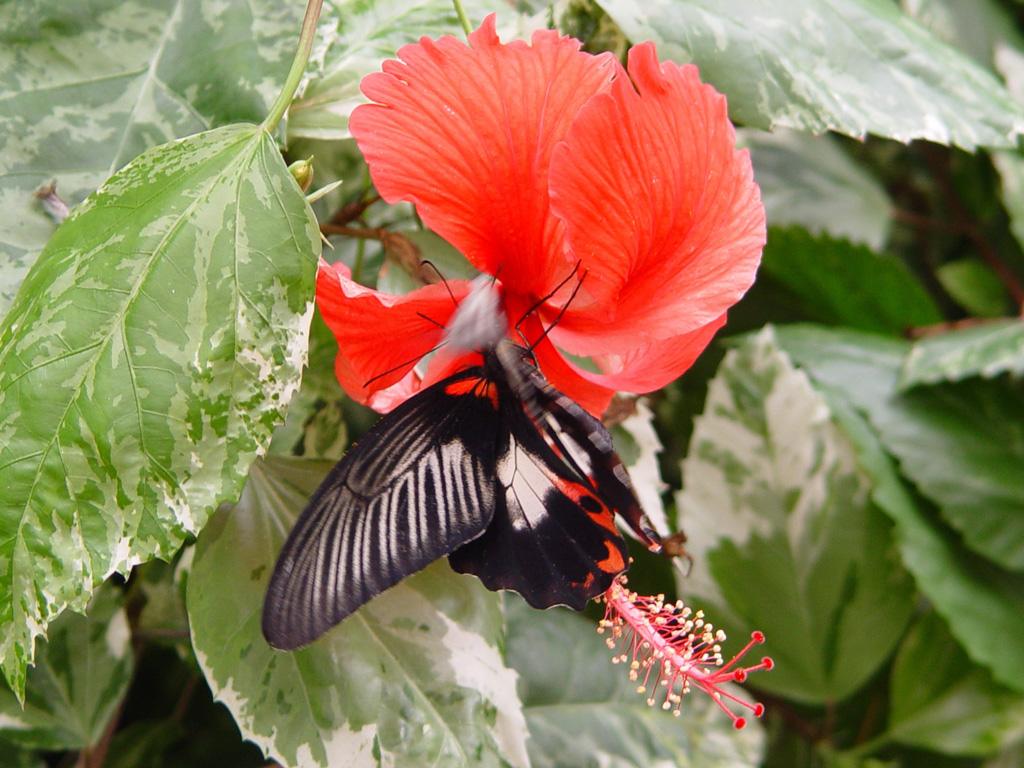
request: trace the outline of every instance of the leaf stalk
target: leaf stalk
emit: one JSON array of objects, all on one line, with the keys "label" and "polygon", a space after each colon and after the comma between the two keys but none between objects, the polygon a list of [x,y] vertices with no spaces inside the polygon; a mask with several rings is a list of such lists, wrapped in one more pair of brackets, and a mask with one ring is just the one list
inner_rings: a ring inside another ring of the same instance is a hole
[{"label": "leaf stalk", "polygon": [[271,133],[275,130],[286,112],[298,87],[306,67],[315,37],[316,29],[322,7],[323,0],[309,0],[307,6],[300,35],[298,48],[291,67],[281,91],[262,124],[263,129]]}]

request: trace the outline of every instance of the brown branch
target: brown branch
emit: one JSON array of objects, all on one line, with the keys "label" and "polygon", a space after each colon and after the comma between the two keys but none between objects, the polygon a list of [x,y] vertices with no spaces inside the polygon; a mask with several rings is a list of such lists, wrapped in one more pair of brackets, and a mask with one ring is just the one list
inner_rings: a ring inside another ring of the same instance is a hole
[{"label": "brown branch", "polygon": [[381,199],[378,195],[374,195],[368,198],[359,200],[342,205],[329,220],[328,224],[339,226],[347,224],[352,221],[360,219],[367,208]]},{"label": "brown branch", "polygon": [[199,675],[191,675],[186,683],[173,710],[171,717],[174,722],[181,723],[183,722],[188,706],[195,691],[201,679]]},{"label": "brown branch", "polygon": [[108,722],[98,743],[80,751],[74,768],[102,768],[112,740],[120,724],[120,721],[127,695],[126,691],[113,715]]},{"label": "brown branch", "polygon": [[982,234],[956,189],[950,177],[949,165],[945,157],[940,157],[938,151],[925,145],[923,152],[934,179],[949,207],[953,221],[955,231],[960,231],[972,241],[981,257],[996,274],[1020,310],[1024,314],[1024,285],[1002,260],[999,253]]},{"label": "brown branch", "polygon": [[320,230],[325,235],[338,235],[363,239],[372,239],[383,241],[387,235],[386,230],[375,228],[368,228],[352,227],[342,224],[336,224],[329,222],[320,224]]}]

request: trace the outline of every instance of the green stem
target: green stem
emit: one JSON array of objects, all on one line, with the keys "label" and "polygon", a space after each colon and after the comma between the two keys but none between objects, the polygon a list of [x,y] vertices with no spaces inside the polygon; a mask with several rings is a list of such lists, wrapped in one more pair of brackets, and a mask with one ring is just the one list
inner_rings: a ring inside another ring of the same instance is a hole
[{"label": "green stem", "polygon": [[471,33],[472,29],[471,25],[461,1],[462,0],[452,0],[452,1],[460,22],[467,36]]},{"label": "green stem", "polygon": [[300,35],[299,46],[283,87],[262,125],[265,130],[272,133],[277,127],[289,106],[305,70],[315,37],[316,27],[324,0],[308,0],[307,8]]}]

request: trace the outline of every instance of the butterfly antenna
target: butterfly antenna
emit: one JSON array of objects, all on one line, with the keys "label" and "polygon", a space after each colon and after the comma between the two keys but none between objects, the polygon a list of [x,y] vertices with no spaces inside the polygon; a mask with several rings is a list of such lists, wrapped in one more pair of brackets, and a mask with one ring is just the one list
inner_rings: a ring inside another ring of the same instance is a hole
[{"label": "butterfly antenna", "polygon": [[421,268],[428,267],[434,272],[437,277],[439,282],[443,284],[451,299],[454,305],[457,307],[458,303],[451,290],[446,279],[439,269],[430,260],[423,260],[419,263]]},{"label": "butterfly antenna", "polygon": [[577,261],[573,271],[546,295],[535,302],[516,324],[516,331],[530,352],[542,341],[547,337],[550,332],[560,321],[566,311],[577,295],[589,270],[584,270],[568,299],[555,318],[537,339],[531,345],[520,330],[520,326],[528,317],[566,285],[575,276],[581,261]]},{"label": "butterfly antenna", "polygon": [[[413,366],[417,363],[424,357],[441,349],[447,343],[446,339],[429,350],[422,354],[393,367],[371,378],[364,383],[364,389],[377,380],[389,375],[394,372],[409,366]],[[445,326],[438,326],[442,328]]]},{"label": "butterfly antenna", "polygon": [[442,330],[446,329],[445,325],[424,314],[421,312],[417,312],[417,316],[423,319]]},{"label": "butterfly antenna", "polygon": [[[423,354],[391,368],[373,377],[365,382],[363,386],[367,387],[375,381],[403,368],[414,365],[424,357],[441,349],[447,342],[447,337],[438,344]],[[436,274],[448,293],[454,306],[458,308],[458,302],[440,270],[430,260],[424,260],[420,262],[421,267],[428,267]],[[421,312],[416,312],[417,316],[443,331],[447,328],[444,324],[437,321]]]}]

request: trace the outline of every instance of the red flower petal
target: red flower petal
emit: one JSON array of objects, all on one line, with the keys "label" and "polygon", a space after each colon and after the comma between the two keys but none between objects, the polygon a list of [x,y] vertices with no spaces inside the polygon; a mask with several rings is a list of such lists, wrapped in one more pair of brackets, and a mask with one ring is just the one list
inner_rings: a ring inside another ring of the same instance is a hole
[{"label": "red flower petal", "polygon": [[351,281],[349,268],[341,264],[330,265],[321,259],[316,292],[317,303],[323,317],[339,344],[336,372],[342,386],[353,399],[382,411],[389,410],[419,389],[419,378],[412,369],[420,359],[443,340],[444,330],[455,309],[452,297],[459,302],[471,290],[469,281],[451,280],[446,286],[438,284],[418,289],[405,296],[383,294]]},{"label": "red flower petal", "polygon": [[590,413],[599,417],[607,407],[615,391],[581,375],[582,371],[563,356],[549,338],[544,334],[545,322],[535,314],[524,315],[530,305],[525,297],[506,294],[505,310],[511,318],[521,318],[517,332],[517,341],[530,346],[541,371],[554,387],[574,400]]},{"label": "red flower petal", "polygon": [[718,330],[725,324],[726,318],[725,313],[702,328],[677,336],[640,346],[623,355],[596,355],[593,359],[603,372],[596,373],[582,369],[565,359],[551,340],[558,328],[536,346],[534,350],[539,366],[552,385],[576,401],[588,411],[598,417],[603,413],[615,392],[619,391],[640,394],[659,389],[677,378],[690,367],[711,341]]},{"label": "red flower petal", "polygon": [[581,375],[596,383],[614,390],[640,394],[659,389],[677,378],[690,367],[711,341],[718,330],[725,324],[727,317],[723,315],[697,330],[648,344],[621,355],[595,356],[594,360],[605,373],[599,375],[585,372]]},{"label": "red flower petal", "polygon": [[469,37],[470,47],[448,35],[435,42],[426,38],[397,52],[401,61],[385,61],[382,72],[364,78],[362,92],[376,104],[358,106],[350,118],[350,129],[368,162],[377,189],[388,202],[413,201],[424,223],[459,249],[479,270],[499,275],[511,292],[543,296],[572,270],[573,260],[565,255],[562,225],[549,211],[548,170],[553,147],[562,139],[581,106],[593,95],[608,89],[616,64],[610,55],[595,56],[580,52],[580,42],[545,29],[534,33],[531,46],[522,41],[498,42],[493,14]]},{"label": "red flower petal", "polygon": [[765,216],[747,152],[734,150],[735,133],[728,119],[724,97],[699,81],[695,66],[659,65],[653,45],[644,43],[629,50],[629,79],[620,71],[609,94],[596,96],[584,106],[562,144],[554,150],[551,167],[551,203],[556,214],[564,220],[571,253],[589,270],[585,288],[596,302],[569,308],[559,327],[559,344],[576,354],[625,353],[639,344],[703,328],[739,299],[752,283],[765,239]]}]

